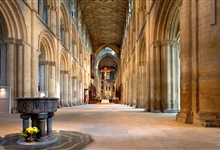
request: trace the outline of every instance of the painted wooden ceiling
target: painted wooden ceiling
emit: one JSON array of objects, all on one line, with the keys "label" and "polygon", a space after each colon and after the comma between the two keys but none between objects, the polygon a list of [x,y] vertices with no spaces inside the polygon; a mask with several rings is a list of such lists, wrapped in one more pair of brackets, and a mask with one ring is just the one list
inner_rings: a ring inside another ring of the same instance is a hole
[{"label": "painted wooden ceiling", "polygon": [[128,1],[126,0],[78,0],[78,3],[82,12],[83,21],[84,20],[90,35],[94,48],[95,54],[98,49],[104,45],[113,46],[111,47],[116,47],[115,51],[119,50],[121,46],[124,34],[125,27],[126,21],[126,14],[128,5]]}]

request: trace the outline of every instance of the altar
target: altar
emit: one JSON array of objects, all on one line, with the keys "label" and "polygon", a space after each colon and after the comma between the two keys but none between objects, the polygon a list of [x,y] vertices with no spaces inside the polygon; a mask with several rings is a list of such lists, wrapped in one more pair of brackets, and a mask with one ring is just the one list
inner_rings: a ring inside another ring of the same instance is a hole
[{"label": "altar", "polygon": [[103,99],[102,98],[101,103],[109,103],[109,100],[107,99]]}]

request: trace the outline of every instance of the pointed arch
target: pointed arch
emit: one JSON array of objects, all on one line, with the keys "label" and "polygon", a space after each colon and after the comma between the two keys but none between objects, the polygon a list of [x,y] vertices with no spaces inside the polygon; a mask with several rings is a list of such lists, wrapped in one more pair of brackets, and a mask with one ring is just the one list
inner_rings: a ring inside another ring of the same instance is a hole
[{"label": "pointed arch", "polygon": [[113,44],[104,44],[100,46],[96,49],[98,50],[95,50],[95,58],[99,53],[100,51],[106,47],[110,47],[114,52],[115,50],[115,52],[119,58],[120,54],[120,49],[117,45]]}]

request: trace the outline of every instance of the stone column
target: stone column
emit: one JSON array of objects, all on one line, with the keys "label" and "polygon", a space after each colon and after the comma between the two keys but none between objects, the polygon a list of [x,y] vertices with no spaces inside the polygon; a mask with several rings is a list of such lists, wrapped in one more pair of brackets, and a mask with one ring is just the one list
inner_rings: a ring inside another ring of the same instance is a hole
[{"label": "stone column", "polygon": [[24,68],[23,70],[24,74],[23,78],[24,84],[23,83],[24,87],[24,97],[31,97],[31,62],[30,64],[31,60],[31,47],[29,45],[25,44],[24,47],[23,60]]},{"label": "stone column", "polygon": [[48,67],[48,97],[56,97],[55,81],[55,74],[56,62],[49,62]]},{"label": "stone column", "polygon": [[12,101],[11,106],[12,110],[15,109],[15,101],[14,99],[16,95],[15,94],[15,88],[14,86],[16,77],[15,79],[15,42],[13,38],[7,38],[9,39],[4,39],[4,41],[7,45],[7,51],[6,49],[7,57],[6,55],[7,67],[7,74],[6,72],[7,76],[7,86],[11,86],[11,99]]},{"label": "stone column", "polygon": [[[50,67],[49,68],[50,62],[48,61],[44,61],[40,62],[40,91],[48,91],[49,89],[48,85],[49,86],[48,82],[49,84],[49,79],[51,78],[49,78],[52,73],[49,69]],[[49,76],[49,72],[51,73]]]},{"label": "stone column", "polygon": [[46,118],[48,118],[48,114],[46,113],[41,113],[39,114],[35,115],[37,116],[33,116],[37,118],[39,122],[38,123],[38,127],[40,131],[40,138],[37,140],[41,142],[47,140],[46,137],[46,133],[45,128]]},{"label": "stone column", "polygon": [[[54,33],[55,35],[56,33],[56,19],[57,21],[56,15],[57,7],[56,6],[52,6],[51,9],[51,20],[50,18],[51,22],[51,28]],[[59,21],[59,18],[58,19]]]},{"label": "stone column", "polygon": [[63,90],[63,81],[64,75],[64,71],[60,71],[60,106],[61,108],[64,104]]},{"label": "stone column", "polygon": [[69,106],[68,101],[68,79],[69,71],[63,71],[63,104],[66,108],[67,107]]},{"label": "stone column", "polygon": [[149,107],[146,107],[146,111],[153,112],[154,112],[154,107],[153,107],[155,103],[156,99],[155,101],[156,97],[155,93],[156,85],[156,78],[155,73],[156,75],[155,71],[156,73],[156,51],[153,44],[150,47],[150,53],[149,51],[150,56],[149,67],[150,67],[149,71],[150,79],[150,91],[149,89],[150,93],[149,94],[150,98],[147,105]]},{"label": "stone column", "polygon": [[52,7],[49,5],[47,5],[47,22],[48,28],[49,26],[52,30],[51,25],[51,20],[55,19],[53,18],[51,18],[51,11]]},{"label": "stone column", "polygon": [[23,120],[22,131],[23,129],[23,133],[26,129],[27,128],[29,127],[29,118],[31,118],[31,116],[27,114],[20,114],[20,118]]},{"label": "stone column", "polygon": [[161,42],[159,41],[155,41],[154,44],[155,57],[154,55],[155,66],[154,77],[155,78],[154,83],[154,91],[155,89],[154,96],[154,112],[161,112],[161,103],[162,105],[161,98]]},{"label": "stone column", "polygon": [[1,54],[1,61],[0,59],[1,63],[1,85],[7,85],[6,81],[7,83],[7,74],[6,70],[7,66],[6,67],[7,63],[6,62],[7,58],[6,60],[7,51],[5,43],[4,44],[2,40],[0,40],[0,44]]},{"label": "stone column", "polygon": [[24,45],[23,44],[23,40],[17,40],[18,49],[17,50],[17,75],[18,79],[17,84],[17,93],[19,98],[22,97],[23,97],[23,58],[24,60],[23,55],[23,49]]},{"label": "stone column", "polygon": [[176,82],[178,77],[178,70],[176,67],[178,57],[177,55],[177,51],[178,51],[175,47],[175,46],[177,43],[175,41],[167,39],[163,39],[165,40],[162,40],[161,59],[161,67],[162,73],[161,71],[162,79],[162,99],[163,105],[162,103],[163,111],[167,113],[170,112],[177,112],[178,110],[176,103],[177,100],[178,102],[178,93],[179,95],[177,88],[178,82]]},{"label": "stone column", "polygon": [[68,80],[69,80],[68,83],[68,102],[69,106],[72,106],[72,100],[73,102],[72,97],[72,79],[71,75],[69,75]]},{"label": "stone column", "polygon": [[162,43],[161,54],[161,65],[162,63],[161,67],[162,73],[161,71],[162,78],[161,76],[162,80],[162,108],[164,112],[169,112],[171,108],[171,101],[170,84],[170,44],[168,42],[170,41],[167,41],[167,44],[166,42]]},{"label": "stone column", "polygon": [[72,89],[72,99],[73,97],[72,105],[77,105],[76,100],[76,82],[77,78],[76,77],[72,77],[72,86],[73,84]]},{"label": "stone column", "polygon": [[180,26],[180,32],[181,30],[180,39],[180,61],[181,59],[180,68],[181,75],[180,84],[180,95],[181,99],[180,104],[180,111],[177,115],[176,119],[180,122],[187,123],[191,123],[193,122],[192,115],[192,82],[191,84],[192,76],[192,58],[191,54],[192,50],[192,36],[191,38],[192,29],[191,25],[192,23],[190,17],[191,19],[191,2],[187,0],[182,0],[181,4],[180,5],[180,19],[181,17]]},{"label": "stone column", "polygon": [[52,118],[54,115],[53,111],[52,113],[51,111],[49,114],[48,112],[47,125],[47,134],[49,137],[53,137],[54,136],[52,132]]},{"label": "stone column", "polygon": [[69,42],[67,41],[69,40],[68,36],[69,32],[69,28],[66,28],[64,31],[64,41],[65,47],[69,48],[68,45]]},{"label": "stone column", "polygon": [[[38,63],[37,46],[38,42],[36,41],[36,37],[37,37],[35,33],[36,25],[36,16],[37,12],[36,7],[36,3],[32,2],[32,8],[33,8],[31,12],[31,47],[32,45],[31,50],[31,96],[33,97],[37,97],[38,95]],[[24,73],[26,73],[25,71]]]}]

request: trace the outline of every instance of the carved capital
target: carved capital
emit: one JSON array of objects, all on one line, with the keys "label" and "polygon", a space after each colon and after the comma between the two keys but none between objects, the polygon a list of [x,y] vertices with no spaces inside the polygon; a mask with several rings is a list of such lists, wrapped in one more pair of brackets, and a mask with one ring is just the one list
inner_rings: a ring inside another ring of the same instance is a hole
[{"label": "carved capital", "polygon": [[17,45],[23,45],[24,43],[23,39],[19,39],[16,41]]},{"label": "carved capital", "polygon": [[56,66],[56,62],[50,62],[51,67],[52,66]]},{"label": "carved capital", "polygon": [[158,40],[153,42],[155,48],[158,47],[162,46],[161,45],[161,41]]},{"label": "carved capital", "polygon": [[14,39],[15,38],[5,38],[3,39],[6,44],[15,44],[16,43]]},{"label": "carved capital", "polygon": [[71,30],[69,28],[65,28],[65,32],[69,32]]},{"label": "carved capital", "polygon": [[163,39],[161,42],[162,46],[173,45],[177,45],[179,44],[175,41],[170,39]]},{"label": "carved capital", "polygon": [[63,70],[61,70],[61,73],[65,74],[69,74],[69,71]]},{"label": "carved capital", "polygon": [[50,61],[43,61],[39,63],[41,65],[39,66],[44,65],[49,65],[50,63]]}]

